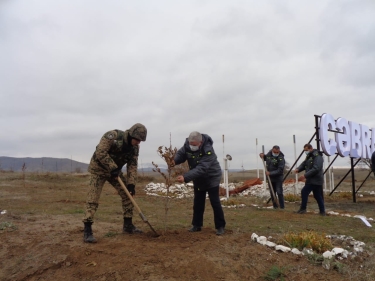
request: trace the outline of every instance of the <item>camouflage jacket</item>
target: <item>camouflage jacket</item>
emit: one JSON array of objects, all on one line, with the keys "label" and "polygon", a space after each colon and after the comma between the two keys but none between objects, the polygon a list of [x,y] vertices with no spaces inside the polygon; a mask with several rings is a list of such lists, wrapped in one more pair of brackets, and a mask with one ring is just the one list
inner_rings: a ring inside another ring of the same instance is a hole
[{"label": "camouflage jacket", "polygon": [[128,131],[113,130],[105,133],[102,137],[91,159],[88,169],[89,172],[95,174],[109,177],[111,171],[118,168],[123,169],[121,168],[127,163],[127,184],[136,184],[137,176],[137,170],[139,150],[139,146],[132,146],[129,142],[130,140]]}]

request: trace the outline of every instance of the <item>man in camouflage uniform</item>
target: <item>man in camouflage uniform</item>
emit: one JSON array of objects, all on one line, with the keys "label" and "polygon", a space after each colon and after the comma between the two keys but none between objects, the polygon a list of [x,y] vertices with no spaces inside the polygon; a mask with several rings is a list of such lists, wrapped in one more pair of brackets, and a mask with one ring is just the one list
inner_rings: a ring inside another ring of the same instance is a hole
[{"label": "man in camouflage uniform", "polygon": [[[133,205],[116,178],[120,177],[126,186],[131,195],[135,196],[135,188],[137,177],[137,170],[139,150],[139,143],[146,140],[147,130],[144,125],[137,123],[128,130],[124,131],[114,130],[106,132],[102,137],[91,159],[88,170],[91,174],[89,186],[90,186],[87,198],[86,205],[85,215],[83,220],[84,224],[84,242],[91,243],[97,242],[92,233],[92,227],[94,215],[97,209],[101,192],[105,182],[107,181],[116,189],[122,200],[122,205],[124,222],[123,229],[123,233],[141,233],[142,231],[135,227],[132,222],[133,210]],[[122,167],[127,164],[127,177],[125,178],[122,173]]]}]

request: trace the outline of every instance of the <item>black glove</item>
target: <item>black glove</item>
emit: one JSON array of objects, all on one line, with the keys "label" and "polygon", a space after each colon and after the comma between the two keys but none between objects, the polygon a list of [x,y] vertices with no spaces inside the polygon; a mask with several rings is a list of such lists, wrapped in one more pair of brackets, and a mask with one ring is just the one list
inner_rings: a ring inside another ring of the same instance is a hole
[{"label": "black glove", "polygon": [[111,176],[112,177],[116,177],[116,179],[119,175],[121,171],[121,168],[117,168],[115,169],[110,172]]},{"label": "black glove", "polygon": [[128,184],[127,187],[128,190],[131,195],[134,196],[135,194],[135,185],[133,184]]}]

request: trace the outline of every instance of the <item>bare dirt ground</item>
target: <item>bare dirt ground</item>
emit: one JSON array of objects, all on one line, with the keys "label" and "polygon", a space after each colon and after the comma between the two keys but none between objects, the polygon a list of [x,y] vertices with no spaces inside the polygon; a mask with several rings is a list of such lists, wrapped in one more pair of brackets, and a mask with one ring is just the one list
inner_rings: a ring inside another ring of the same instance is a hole
[{"label": "bare dirt ground", "polygon": [[[239,209],[225,209],[227,228],[225,236],[216,236],[214,231],[212,213],[209,202],[206,206],[205,225],[201,233],[188,233],[192,211],[192,199],[172,200],[169,204],[167,221],[165,221],[165,198],[146,196],[139,186],[135,198],[152,225],[161,235],[156,238],[147,226],[135,214],[135,223],[146,232],[140,235],[128,235],[120,233],[122,225],[120,198],[110,186],[105,186],[93,230],[98,243],[88,244],[82,242],[83,230],[82,217],[88,178],[84,176],[76,177],[69,175],[28,175],[24,181],[21,174],[2,173],[0,177],[0,209],[8,212],[0,216],[0,223],[3,227],[0,231],[0,280],[334,280],[375,280],[373,250],[375,239],[374,230],[365,226],[359,219],[329,216],[321,217],[312,212],[301,216],[292,212],[298,208],[298,204],[288,203],[285,211],[252,208],[251,203],[259,203],[250,198],[239,198],[247,207]],[[352,235],[356,240],[364,241],[366,245],[364,253],[352,259],[340,261],[341,267],[337,270],[333,269],[327,270],[320,265],[316,265],[303,256],[297,256],[290,253],[281,253],[251,241],[250,236],[254,232],[259,235],[272,236],[275,241],[288,231],[299,231],[311,229],[328,234]],[[362,202],[352,203],[347,198],[327,199],[327,209],[342,211],[346,213],[372,215],[374,206],[372,198],[363,198]],[[270,277],[271,268],[278,268],[282,275]],[[310,199],[309,210],[314,211],[317,207],[313,199]]]}]

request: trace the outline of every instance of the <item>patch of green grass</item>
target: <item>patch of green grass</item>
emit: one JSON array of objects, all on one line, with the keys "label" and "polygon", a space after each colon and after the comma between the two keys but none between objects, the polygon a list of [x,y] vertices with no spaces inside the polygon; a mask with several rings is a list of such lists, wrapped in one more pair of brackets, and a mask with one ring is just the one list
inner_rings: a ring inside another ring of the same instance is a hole
[{"label": "patch of green grass", "polygon": [[118,235],[118,234],[119,233],[110,231],[108,232],[103,236],[109,238],[111,237],[114,237]]},{"label": "patch of green grass", "polygon": [[332,265],[334,270],[338,271],[340,273],[344,273],[345,269],[345,265],[344,264],[337,261],[335,261]]},{"label": "patch of green grass", "polygon": [[6,222],[1,222],[0,225],[0,230],[3,231],[12,231],[17,230],[17,226],[15,225],[11,222],[8,222],[4,221]]},{"label": "patch of green grass", "polygon": [[322,255],[315,253],[310,254],[312,255],[307,255],[307,257],[308,261],[315,265],[322,265],[323,261],[324,261],[324,257]]},{"label": "patch of green grass", "polygon": [[290,202],[296,202],[301,200],[301,197],[298,195],[293,194],[289,193],[290,194],[285,194],[284,196],[284,200]]},{"label": "patch of green grass", "polygon": [[234,199],[229,198],[231,199],[221,201],[221,204],[224,206],[232,206],[237,205],[237,206],[241,204],[238,200]]},{"label": "patch of green grass", "polygon": [[263,278],[265,280],[270,281],[279,280],[281,281],[285,280],[286,274],[285,275],[286,268],[284,267],[279,267],[275,265],[273,265],[266,274]]}]

